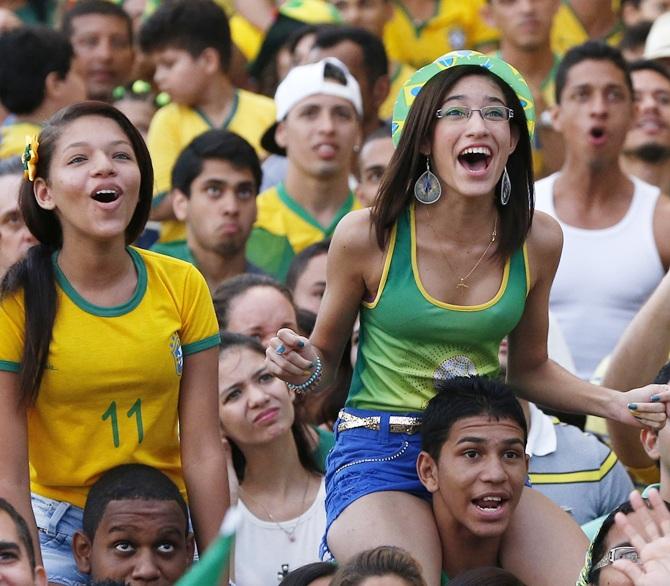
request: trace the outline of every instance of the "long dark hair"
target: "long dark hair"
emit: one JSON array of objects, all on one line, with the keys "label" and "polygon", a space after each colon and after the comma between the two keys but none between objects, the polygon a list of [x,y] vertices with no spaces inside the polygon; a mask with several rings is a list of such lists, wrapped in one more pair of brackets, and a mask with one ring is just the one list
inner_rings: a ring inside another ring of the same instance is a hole
[{"label": "long dark hair", "polygon": [[[372,211],[372,220],[379,247],[384,248],[392,227],[412,200],[414,183],[425,170],[425,156],[421,152],[422,145],[432,136],[437,120],[434,113],[442,106],[445,96],[456,83],[465,76],[480,75],[489,77],[501,88],[507,104],[515,112],[510,124],[518,130],[519,138],[516,148],[508,159],[507,168],[512,186],[512,194],[507,206],[502,206],[497,196],[496,204],[501,220],[497,254],[502,258],[507,258],[524,243],[531,225],[534,207],[532,157],[525,113],[517,96],[507,84],[484,68],[472,64],[447,69],[434,76],[424,86],[411,107],[400,139],[381,183],[378,196]],[[500,189],[500,180],[496,187],[496,195]]]},{"label": "long dark hair", "polygon": [[[299,418],[297,413],[292,425],[291,430],[296,445],[299,461],[304,469],[315,474],[322,474],[317,464],[308,438],[306,425]],[[220,353],[224,353],[236,348],[248,349],[265,357],[265,348],[254,338],[240,334],[223,331],[221,332]],[[246,460],[242,452],[232,439],[227,438],[231,447],[233,464],[239,483],[243,482],[246,465]]]},{"label": "long dark hair", "polygon": [[[57,296],[52,258],[52,254],[61,248],[63,243],[62,229],[55,211],[42,209],[38,204],[34,195],[32,182],[24,181],[21,187],[19,198],[20,207],[27,226],[40,243],[30,249],[25,258],[10,269],[0,284],[0,299],[23,289],[25,312],[25,331],[22,364],[19,377],[19,391],[22,403],[31,404],[36,401],[47,360],[57,308]],[[36,176],[49,181],[51,162],[58,141],[72,122],[85,116],[100,116],[115,121],[130,141],[141,173],[138,204],[125,232],[126,243],[130,244],[140,235],[148,219],[151,206],[153,186],[153,170],[149,153],[142,137],[125,115],[112,106],[102,102],[88,101],[72,105],[57,112],[45,125],[39,137],[38,159]]]}]

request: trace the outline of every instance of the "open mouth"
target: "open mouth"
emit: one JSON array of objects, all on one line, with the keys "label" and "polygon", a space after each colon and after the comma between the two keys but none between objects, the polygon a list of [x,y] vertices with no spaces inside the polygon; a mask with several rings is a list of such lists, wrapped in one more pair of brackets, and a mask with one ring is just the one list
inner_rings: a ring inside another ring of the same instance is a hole
[{"label": "open mouth", "polygon": [[483,171],[487,169],[492,159],[492,155],[491,150],[487,147],[472,147],[464,149],[458,156],[458,159],[462,166],[468,170],[474,172]]},{"label": "open mouth", "polygon": [[603,128],[595,127],[590,130],[590,135],[593,139],[597,141],[601,141],[605,136],[605,131]]},{"label": "open mouth", "polygon": [[101,203],[111,203],[117,200],[120,195],[118,191],[113,189],[103,189],[97,191],[92,195],[93,199]]},{"label": "open mouth", "polygon": [[475,506],[482,511],[488,513],[495,512],[501,509],[505,502],[501,497],[489,496],[478,499],[475,499],[472,501]]}]

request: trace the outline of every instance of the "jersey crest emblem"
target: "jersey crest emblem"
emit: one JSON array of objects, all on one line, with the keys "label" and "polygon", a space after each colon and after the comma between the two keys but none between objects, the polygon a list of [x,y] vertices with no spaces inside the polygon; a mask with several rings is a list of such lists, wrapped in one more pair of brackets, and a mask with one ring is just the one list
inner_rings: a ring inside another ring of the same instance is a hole
[{"label": "jersey crest emblem", "polygon": [[180,338],[177,332],[176,332],[171,335],[169,344],[171,353],[174,360],[176,373],[178,376],[182,376],[183,366],[183,355],[181,343]]}]

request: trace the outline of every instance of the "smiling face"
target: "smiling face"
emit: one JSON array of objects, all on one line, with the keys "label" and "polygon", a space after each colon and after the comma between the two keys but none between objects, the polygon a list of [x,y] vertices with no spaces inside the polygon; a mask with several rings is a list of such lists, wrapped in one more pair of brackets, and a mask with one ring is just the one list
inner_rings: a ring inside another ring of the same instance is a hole
[{"label": "smiling face", "polygon": [[203,161],[202,171],[192,182],[189,196],[176,191],[174,198],[174,208],[177,218],[187,223],[189,247],[195,251],[210,251],[229,258],[244,252],[256,215],[256,196],[258,187],[250,169],[237,167],[222,159],[208,159]]},{"label": "smiling face", "polygon": [[182,510],[175,501],[149,500],[111,500],[107,505],[96,531],[92,543],[82,534],[76,534],[74,548],[77,565],[82,572],[89,574],[94,582],[109,579],[122,581],[129,586],[141,586],[148,584],[159,586],[170,586],[176,582],[190,565],[193,555],[193,537],[186,534],[187,521]]},{"label": "smiling face", "polygon": [[633,124],[626,136],[624,147],[624,153],[633,155],[650,162],[665,160],[670,156],[670,81],[660,74],[651,70],[640,70],[632,73],[636,113]]},{"label": "smiling face", "polygon": [[556,108],[554,120],[555,126],[563,135],[567,155],[584,160],[595,170],[616,162],[621,151],[633,114],[633,105],[631,93],[627,85],[624,72],[610,61],[587,59],[575,65],[569,70],[561,96],[560,104]]},{"label": "smiling face", "polygon": [[275,134],[277,143],[286,149],[289,161],[300,173],[309,177],[327,179],[335,176],[348,177],[355,145],[360,141],[360,123],[353,104],[346,99],[324,94],[317,94],[305,98],[296,104],[278,126]]},{"label": "smiling face", "polygon": [[72,31],[71,40],[75,55],[75,66],[85,80],[88,98],[106,100],[110,98],[114,88],[127,83],[130,77],[134,59],[134,54],[126,21],[118,16],[101,14],[88,14],[75,17],[72,21]]},{"label": "smiling face", "polygon": [[520,499],[527,473],[527,459],[525,452],[524,432],[517,422],[510,419],[497,419],[484,415],[461,418],[454,423],[443,445],[437,463],[423,451],[419,461],[419,473],[426,488],[433,494],[433,505],[438,525],[452,528],[456,532],[483,539],[502,536]]},{"label": "smiling face", "polygon": [[446,114],[436,120],[430,144],[426,146],[424,154],[430,155],[433,169],[449,192],[454,192],[469,197],[492,194],[497,183],[501,176],[509,155],[514,151],[518,138],[518,132],[507,119],[485,120],[479,112],[472,112],[469,120],[449,115],[450,109],[454,107],[466,107],[472,109],[479,109],[490,106],[507,106],[502,90],[493,80],[483,75],[467,75],[455,83],[445,97],[439,109]]},{"label": "smiling face", "polygon": [[284,382],[270,374],[266,366],[264,355],[252,349],[239,346],[224,350],[219,359],[219,415],[223,431],[243,452],[245,446],[260,445],[270,441],[284,434],[289,433],[295,417],[291,396]]},{"label": "smiling face", "polygon": [[266,286],[255,286],[238,295],[231,301],[227,317],[227,331],[243,334],[258,339],[263,346],[268,346],[271,338],[275,336],[278,330],[282,328],[288,328],[298,331],[296,314],[292,305],[286,297],[274,287]]},{"label": "smiling face", "polygon": [[102,116],[92,115],[78,118],[65,127],[56,143],[50,165],[48,179],[36,178],[33,190],[39,206],[55,212],[61,224],[64,243],[71,239],[106,241],[119,238],[125,241],[125,231],[139,202],[140,171],[130,140],[115,121]]}]

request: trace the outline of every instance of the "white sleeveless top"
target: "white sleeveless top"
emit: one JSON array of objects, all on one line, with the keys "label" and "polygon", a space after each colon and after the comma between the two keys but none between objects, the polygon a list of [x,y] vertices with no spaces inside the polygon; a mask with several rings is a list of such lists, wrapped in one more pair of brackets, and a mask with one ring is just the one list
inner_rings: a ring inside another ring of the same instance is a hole
[{"label": "white sleeveless top", "polygon": [[553,191],[558,172],[535,183],[536,209],[547,213],[559,221],[564,237],[563,252],[550,296],[550,309],[557,319],[569,346],[577,369],[577,376],[589,380],[599,362],[612,351],[629,322],[661,281],[664,271],[653,233],[653,217],[660,190],[634,177],[630,177],[634,184],[634,192],[631,204],[623,219],[613,226],[603,229],[583,229],[567,225],[558,218],[554,206]]},{"label": "white sleeveless top", "polygon": [[240,498],[238,505],[240,520],[236,532],[233,558],[234,574],[231,578],[237,586],[269,586],[280,583],[278,576],[282,571],[282,566],[287,566],[287,571],[292,571],[306,564],[319,561],[319,547],[326,528],[325,499],[325,483],[323,477],[318,493],[310,507],[298,518],[278,523],[262,520],[253,515]]}]

